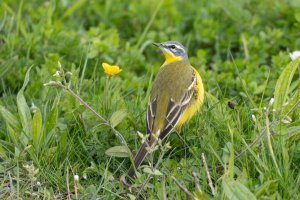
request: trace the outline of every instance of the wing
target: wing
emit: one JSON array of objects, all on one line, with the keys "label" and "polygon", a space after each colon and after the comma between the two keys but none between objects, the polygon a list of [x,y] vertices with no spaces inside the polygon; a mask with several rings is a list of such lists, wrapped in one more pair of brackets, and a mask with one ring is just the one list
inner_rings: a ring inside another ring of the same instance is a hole
[{"label": "wing", "polygon": [[176,125],[180,119],[185,110],[191,101],[193,97],[194,91],[194,87],[196,84],[196,78],[195,74],[193,74],[192,81],[188,88],[187,88],[179,102],[176,103],[173,98],[170,98],[167,110],[167,114],[166,115],[164,128],[159,137],[160,139],[164,139],[168,134]]},{"label": "wing", "polygon": [[[164,125],[159,137],[161,139],[165,138],[168,134],[176,125],[180,119],[183,113],[191,101],[193,97],[194,92],[194,88],[196,84],[196,77],[194,73],[193,74],[191,84],[187,87],[182,96],[180,100],[177,102],[172,98],[171,97],[169,101],[165,119]],[[157,97],[152,100],[152,101],[149,99],[147,110],[146,124],[147,128],[147,133],[151,134],[153,130],[153,126],[155,118],[156,113],[157,101]]]},{"label": "wing", "polygon": [[157,100],[157,96],[152,102],[149,98],[149,100],[147,108],[146,121],[147,133],[150,134],[152,133],[154,120],[155,118],[156,110]]}]

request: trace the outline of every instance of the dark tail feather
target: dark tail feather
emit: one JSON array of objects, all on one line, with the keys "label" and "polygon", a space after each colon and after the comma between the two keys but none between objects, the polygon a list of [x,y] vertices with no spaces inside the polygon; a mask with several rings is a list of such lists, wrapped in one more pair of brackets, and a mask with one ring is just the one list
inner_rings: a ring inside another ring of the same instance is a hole
[{"label": "dark tail feather", "polygon": [[[150,145],[149,142],[146,141],[141,147],[136,155],[134,159],[134,164],[136,169],[138,168],[145,158],[148,153],[146,149],[146,147],[148,147]],[[131,166],[128,171],[128,176],[131,177],[135,176],[135,173],[134,168],[135,167]]]}]

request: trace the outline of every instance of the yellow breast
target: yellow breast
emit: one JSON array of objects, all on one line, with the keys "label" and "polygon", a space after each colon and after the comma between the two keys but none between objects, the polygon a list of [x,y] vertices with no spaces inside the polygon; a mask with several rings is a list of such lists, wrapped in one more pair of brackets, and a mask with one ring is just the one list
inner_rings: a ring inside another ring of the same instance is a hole
[{"label": "yellow breast", "polygon": [[179,121],[176,126],[176,129],[180,129],[183,124],[192,118],[192,117],[200,108],[203,103],[204,97],[204,89],[201,77],[200,76],[196,69],[194,69],[195,74],[197,79],[196,84],[194,88],[194,99],[186,109],[182,115],[181,119]]}]

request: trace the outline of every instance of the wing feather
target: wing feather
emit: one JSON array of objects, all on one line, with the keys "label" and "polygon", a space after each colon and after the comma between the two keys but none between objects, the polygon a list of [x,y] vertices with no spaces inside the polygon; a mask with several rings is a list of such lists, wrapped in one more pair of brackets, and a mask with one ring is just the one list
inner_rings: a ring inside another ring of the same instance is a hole
[{"label": "wing feather", "polygon": [[170,98],[168,105],[167,113],[166,115],[164,128],[161,133],[159,137],[161,139],[165,138],[168,134],[176,125],[180,119],[185,110],[191,101],[193,97],[194,91],[194,87],[196,83],[196,77],[193,73],[192,82],[188,87],[182,97],[178,103],[175,102],[174,99]]},{"label": "wing feather", "polygon": [[153,128],[153,124],[156,112],[157,98],[156,98],[152,101],[151,102],[149,98],[149,100],[147,109],[146,120],[147,132],[148,134],[152,133]]}]

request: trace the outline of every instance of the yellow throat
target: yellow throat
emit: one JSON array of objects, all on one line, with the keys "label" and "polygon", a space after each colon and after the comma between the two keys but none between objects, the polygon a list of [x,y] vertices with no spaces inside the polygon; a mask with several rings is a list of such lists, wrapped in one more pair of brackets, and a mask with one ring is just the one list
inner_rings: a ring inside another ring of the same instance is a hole
[{"label": "yellow throat", "polygon": [[163,53],[165,57],[165,61],[164,64],[168,64],[174,62],[179,61],[183,59],[181,56],[176,56],[172,53],[167,50],[163,50]]}]

